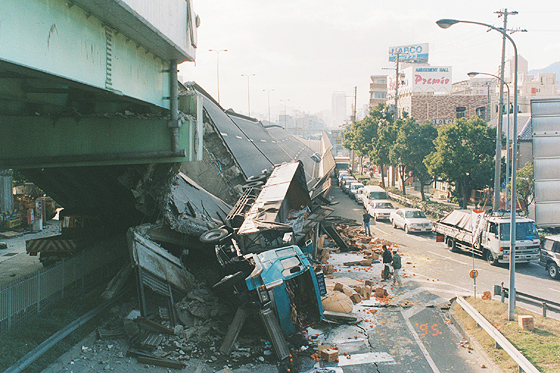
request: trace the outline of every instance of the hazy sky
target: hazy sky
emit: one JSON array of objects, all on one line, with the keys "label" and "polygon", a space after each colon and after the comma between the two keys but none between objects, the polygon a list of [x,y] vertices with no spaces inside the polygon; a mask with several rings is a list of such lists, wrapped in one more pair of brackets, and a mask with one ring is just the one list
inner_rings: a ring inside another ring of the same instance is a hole
[{"label": "hazy sky", "polygon": [[[560,0],[509,1],[487,0],[458,1],[454,0],[395,0],[391,1],[365,0],[195,0],[194,6],[202,21],[198,31],[198,47],[196,63],[185,63],[180,66],[180,73],[185,81],[196,81],[217,100],[216,54],[208,49],[228,49],[220,54],[220,99],[222,106],[244,114],[248,113],[247,78],[240,74],[256,74],[250,77],[250,113],[260,119],[268,119],[267,90],[275,90],[269,93],[273,122],[284,109],[284,99],[288,115],[297,110],[313,113],[331,109],[331,96],[334,91],[344,91],[350,97],[357,85],[358,109],[367,103],[370,78],[371,74],[390,74],[395,72],[382,69],[395,67],[388,60],[388,47],[416,43],[429,43],[429,64],[436,66],[452,66],[454,82],[467,79],[466,73],[470,71],[497,73],[501,52],[501,35],[480,26],[458,24],[446,30],[441,29],[434,23],[440,18],[451,18],[482,22],[501,27],[504,21],[493,12],[506,8],[520,13],[508,16],[508,28],[527,28],[527,33],[518,32],[512,35],[517,45],[519,54],[528,60],[529,69],[543,68],[560,59]],[[507,57],[513,53],[508,41]]]}]

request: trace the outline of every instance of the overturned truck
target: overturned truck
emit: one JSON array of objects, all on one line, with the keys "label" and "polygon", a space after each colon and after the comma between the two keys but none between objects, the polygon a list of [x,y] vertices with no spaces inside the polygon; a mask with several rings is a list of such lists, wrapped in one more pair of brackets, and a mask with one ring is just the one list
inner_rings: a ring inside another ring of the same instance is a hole
[{"label": "overturned truck", "polygon": [[224,277],[214,286],[216,290],[228,296],[239,308],[220,349],[222,353],[229,354],[246,317],[251,313],[259,313],[279,359],[285,359],[290,353],[284,337],[320,321],[323,313],[321,298],[326,292],[322,272],[315,272],[313,264],[314,250],[320,222],[333,211],[329,207],[319,206],[313,209],[301,162],[291,162],[276,166],[270,175],[250,181],[243,194],[226,219],[226,225],[218,229],[209,230],[200,236],[200,241],[215,245],[216,257],[223,269]]}]

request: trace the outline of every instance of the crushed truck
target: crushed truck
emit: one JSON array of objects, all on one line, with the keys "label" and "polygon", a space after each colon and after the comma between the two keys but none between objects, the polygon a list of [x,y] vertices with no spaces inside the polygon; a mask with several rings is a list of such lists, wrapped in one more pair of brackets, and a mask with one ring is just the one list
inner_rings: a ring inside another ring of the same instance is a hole
[{"label": "crushed truck", "polygon": [[262,320],[275,351],[281,361],[291,354],[285,339],[300,330],[319,322],[323,316],[321,296],[327,293],[324,278],[319,266],[314,266],[314,241],[318,233],[318,224],[333,210],[324,206],[313,207],[310,199],[301,162],[291,162],[276,166],[268,178],[257,185],[254,180],[227,217],[225,226],[207,231],[200,236],[200,241],[213,245],[217,260],[222,268],[222,279],[213,286],[237,305],[237,312],[219,351],[228,356],[248,313],[257,313]]},{"label": "crushed truck", "polygon": [[[470,210],[463,209],[453,211],[449,214],[435,223],[433,229],[436,234],[436,241],[445,243],[451,251],[458,251],[462,250],[475,253],[482,256],[485,260],[494,265],[501,263],[509,263],[510,243],[510,212],[499,212],[492,214],[481,213],[477,216]],[[516,263],[536,263],[539,259],[539,249],[540,243],[534,220],[517,214],[516,219],[516,230],[515,259]],[[472,223],[478,219],[479,223]]]}]

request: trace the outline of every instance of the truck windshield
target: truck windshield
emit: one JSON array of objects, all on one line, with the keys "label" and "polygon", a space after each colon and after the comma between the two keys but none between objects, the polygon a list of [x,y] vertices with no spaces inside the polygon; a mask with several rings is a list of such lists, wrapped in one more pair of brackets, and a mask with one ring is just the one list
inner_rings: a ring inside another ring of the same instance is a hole
[{"label": "truck windshield", "polygon": [[[534,240],[538,238],[538,235],[535,224],[534,222],[520,222],[516,224],[516,240]],[[501,223],[500,226],[500,240],[510,240],[510,223]]]},{"label": "truck windshield", "polygon": [[371,192],[369,195],[368,199],[388,199],[386,192]]}]

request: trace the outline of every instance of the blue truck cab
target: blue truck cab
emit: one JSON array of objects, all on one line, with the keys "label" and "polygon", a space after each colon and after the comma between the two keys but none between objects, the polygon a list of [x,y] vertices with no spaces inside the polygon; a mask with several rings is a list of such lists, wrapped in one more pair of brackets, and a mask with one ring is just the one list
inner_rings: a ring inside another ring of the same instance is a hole
[{"label": "blue truck cab", "polygon": [[321,298],[325,288],[322,276],[318,279],[308,258],[297,245],[292,245],[271,250],[256,254],[249,254],[254,265],[254,271],[245,279],[248,291],[256,291],[261,305],[272,303],[278,317],[282,331],[285,335],[290,335],[296,332],[296,327],[304,328],[320,321],[323,313]]}]

